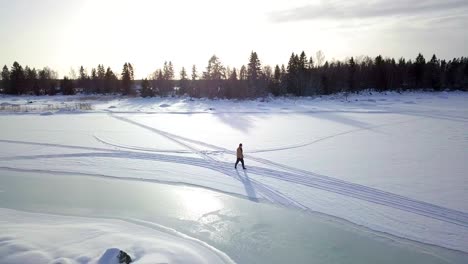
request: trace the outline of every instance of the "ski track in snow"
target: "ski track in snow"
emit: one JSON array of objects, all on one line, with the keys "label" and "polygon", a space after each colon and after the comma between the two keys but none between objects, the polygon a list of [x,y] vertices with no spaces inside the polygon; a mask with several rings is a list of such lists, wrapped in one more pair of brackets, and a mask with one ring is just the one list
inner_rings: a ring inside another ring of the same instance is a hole
[{"label": "ski track in snow", "polygon": [[[287,171],[284,172],[265,168],[253,167],[248,171],[255,174],[303,185],[340,194],[374,203],[383,205],[424,216],[466,227],[468,227],[468,213],[463,212],[412,199],[407,197],[352,183],[326,176],[294,168],[259,158],[249,157],[251,159],[263,164],[278,167]],[[110,114],[113,117],[131,124],[133,124],[163,136],[193,151],[212,163],[216,166],[220,165],[224,162],[217,161],[213,158],[191,146],[187,145],[184,141],[205,146],[210,148],[232,154],[235,152],[217,146],[179,136],[136,122],[127,118]],[[252,184],[269,198],[273,198],[273,201],[283,205],[288,205],[307,210],[311,210],[310,209],[266,185],[255,180],[251,179]],[[231,169],[228,164],[224,165],[229,169],[223,169],[222,172],[232,177]]]},{"label": "ski track in snow", "polygon": [[[322,141],[334,138],[340,136],[350,134],[356,132],[393,125],[405,123],[410,122],[424,118],[425,117],[420,117],[422,118],[417,118],[371,126],[348,130],[313,140],[297,144],[286,145],[278,147],[261,149],[254,149],[244,153],[253,154],[260,153],[280,151],[284,150],[288,150],[305,147]],[[132,150],[153,152],[168,153],[192,153],[191,151],[181,150],[168,150],[136,146],[117,144],[104,139],[94,134],[94,138],[98,141],[104,144],[122,149],[127,149]],[[205,143],[206,142],[197,141],[186,138],[180,137],[174,134],[170,134],[173,138],[175,137],[183,140],[189,142],[215,149],[217,151],[206,151],[198,150],[207,154],[224,153],[231,154],[235,154],[234,151],[229,150]]]},{"label": "ski track in snow", "polygon": [[[221,168],[220,172],[231,177],[243,182],[237,174],[237,172],[232,170],[232,166],[231,168],[224,166],[219,166],[221,162],[217,160],[196,148],[185,143],[186,139],[182,137],[176,136],[167,132],[150,127],[145,125],[123,117],[110,114],[110,116],[122,121],[138,126],[160,135],[188,149],[202,157],[206,161],[212,166]],[[260,192],[264,198],[268,199],[269,201],[277,203],[284,206],[290,207],[294,207],[302,209],[308,209],[296,201],[282,194],[278,191],[272,188],[253,179],[250,179],[252,186]]]},{"label": "ski track in snow", "polygon": [[[186,157],[175,155],[160,154],[155,151],[148,154],[149,149],[139,149],[134,146],[134,150],[148,152],[127,151],[112,149],[32,142],[7,140],[0,140],[0,142],[14,144],[27,144],[85,150],[92,151],[84,153],[37,155],[6,157],[2,160],[19,160],[53,158],[96,157],[131,159],[158,161],[190,165],[213,170],[238,180],[246,187],[252,188],[269,201],[286,207],[295,208],[310,212],[311,209],[297,201],[283,194],[278,190],[249,177],[246,171],[243,176],[234,168],[232,163],[217,160],[210,156],[207,151],[202,151],[188,144],[189,143],[210,148],[219,152],[236,155],[234,151],[203,142],[179,136],[145,125],[124,117],[109,113],[111,117],[140,127],[163,136],[194,153],[198,154],[202,158]],[[260,158],[248,156],[252,160],[276,169],[252,166],[248,168],[248,173],[310,187],[330,192],[397,209],[465,227],[468,227],[468,213],[463,212],[425,202],[358,184],[353,183],[327,176],[291,167]],[[117,144],[108,144],[104,141],[98,140],[102,143],[118,148]]]}]

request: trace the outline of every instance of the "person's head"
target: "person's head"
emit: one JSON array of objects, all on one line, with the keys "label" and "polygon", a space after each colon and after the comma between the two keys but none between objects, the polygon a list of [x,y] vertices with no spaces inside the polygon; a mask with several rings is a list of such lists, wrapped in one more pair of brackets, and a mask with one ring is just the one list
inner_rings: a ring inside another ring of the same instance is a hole
[{"label": "person's head", "polygon": [[241,144],[240,142],[239,147],[242,147],[242,143]]}]

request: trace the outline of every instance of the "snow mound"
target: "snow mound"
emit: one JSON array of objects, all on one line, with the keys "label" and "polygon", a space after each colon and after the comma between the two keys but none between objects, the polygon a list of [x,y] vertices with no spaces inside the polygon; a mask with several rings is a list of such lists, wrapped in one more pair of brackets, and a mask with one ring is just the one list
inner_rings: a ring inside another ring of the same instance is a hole
[{"label": "snow mound", "polygon": [[135,263],[234,263],[228,256],[205,243],[159,225],[134,219],[121,220],[65,216],[22,212],[10,209],[0,208],[0,259],[0,263],[21,264],[52,263],[78,263],[119,264],[118,257],[121,251],[122,247]]}]

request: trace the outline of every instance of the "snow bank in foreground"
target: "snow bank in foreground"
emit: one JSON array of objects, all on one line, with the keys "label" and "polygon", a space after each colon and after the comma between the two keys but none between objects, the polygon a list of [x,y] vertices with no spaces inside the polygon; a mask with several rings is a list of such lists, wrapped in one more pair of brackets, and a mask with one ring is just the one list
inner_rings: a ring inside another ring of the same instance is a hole
[{"label": "snow bank in foreground", "polygon": [[8,209],[0,208],[0,249],[1,263],[21,264],[36,263],[95,263],[104,264],[117,263],[112,256],[122,250],[129,254],[135,263],[232,263],[233,261],[223,253],[201,242],[161,226],[135,221],[131,223],[118,220],[61,216],[21,212]]}]

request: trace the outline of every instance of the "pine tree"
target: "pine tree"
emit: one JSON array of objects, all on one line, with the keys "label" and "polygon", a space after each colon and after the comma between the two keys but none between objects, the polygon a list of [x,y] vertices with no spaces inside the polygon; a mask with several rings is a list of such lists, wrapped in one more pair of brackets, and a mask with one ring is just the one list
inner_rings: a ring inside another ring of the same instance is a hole
[{"label": "pine tree", "polygon": [[198,96],[198,88],[197,83],[198,75],[196,65],[193,65],[192,68],[191,78],[190,87],[188,93],[191,96]]},{"label": "pine tree", "polygon": [[348,63],[349,68],[348,83],[348,92],[354,92],[356,87],[355,88],[356,76],[356,64],[353,57],[351,57]]},{"label": "pine tree", "polygon": [[209,59],[208,64],[206,68],[206,72],[203,73],[203,78],[206,80],[218,80],[218,81],[225,78],[225,69],[223,65],[221,63],[219,59],[216,55],[214,55]]},{"label": "pine tree", "polygon": [[375,88],[379,91],[383,91],[387,89],[387,77],[384,60],[381,55],[378,55],[375,59],[374,65],[375,65],[374,69],[375,83]]},{"label": "pine tree", "polygon": [[175,75],[174,73],[174,69],[171,61],[169,61],[168,70],[169,68],[168,73],[168,78],[166,79],[171,80],[173,79]]},{"label": "pine tree", "polygon": [[307,68],[307,57],[304,51],[302,51],[299,58],[299,68],[302,72],[303,71]]},{"label": "pine tree", "polygon": [[299,57],[293,53],[292,53],[289,60],[287,68],[287,92],[291,94],[293,94],[297,96],[300,95],[299,79],[300,67]]},{"label": "pine tree", "polygon": [[239,76],[239,80],[247,80],[247,70],[245,66],[243,64],[240,69]]},{"label": "pine tree", "polygon": [[422,54],[420,52],[415,60],[414,67],[415,87],[417,88],[421,88],[423,84],[424,72],[424,70],[426,62]]},{"label": "pine tree", "polygon": [[269,91],[275,96],[279,96],[281,92],[280,90],[281,80],[281,71],[279,65],[276,65],[274,69],[273,78],[269,85]]},{"label": "pine tree", "polygon": [[105,74],[105,81],[104,92],[107,93],[114,93],[118,91],[117,86],[117,78],[116,76],[113,72],[110,67],[108,67]]},{"label": "pine tree", "polygon": [[154,95],[154,93],[150,83],[147,78],[146,78],[142,80],[140,93],[142,97],[153,97]]},{"label": "pine tree", "polygon": [[308,69],[313,69],[314,67],[314,61],[312,56],[311,56],[308,63]]},{"label": "pine tree", "polygon": [[41,94],[43,92],[48,95],[55,95],[57,92],[56,87],[57,89],[57,72],[54,71],[47,67],[44,67],[43,69],[39,71],[38,76],[39,74],[39,89],[41,90]]},{"label": "pine tree", "polygon": [[81,80],[85,80],[89,78],[86,71],[82,65],[79,70],[79,79]]},{"label": "pine tree", "polygon": [[34,91],[34,87],[37,82],[37,72],[35,68],[31,69],[30,67],[26,66],[25,69],[25,76],[26,82],[25,89],[25,93],[30,94],[32,94]]},{"label": "pine tree", "polygon": [[249,96],[253,96],[257,95],[262,94],[265,89],[265,88],[260,79],[262,77],[263,73],[262,74],[261,64],[259,59],[257,53],[252,51],[249,58],[249,62],[247,66],[248,91],[247,95]]},{"label": "pine tree", "polygon": [[428,70],[428,75],[429,83],[432,88],[437,91],[441,91],[441,79],[440,66],[440,62],[437,58],[435,54],[434,53],[430,61],[427,66]]},{"label": "pine tree", "polygon": [[105,70],[104,65],[100,64],[98,64],[96,72],[97,77],[96,84],[96,92],[99,93],[105,93]]},{"label": "pine tree", "polygon": [[196,70],[196,65],[193,65],[192,68],[191,80],[193,81],[197,80],[198,76],[197,69]]},{"label": "pine tree", "polygon": [[174,77],[174,72],[173,68],[172,63],[170,60],[168,64],[167,60],[166,62],[164,62],[163,72],[164,80],[172,80]]},{"label": "pine tree", "polygon": [[11,69],[10,76],[10,88],[8,92],[10,94],[22,94],[25,81],[25,76],[24,71],[22,67],[19,63],[15,61]]},{"label": "pine tree", "polygon": [[78,87],[82,89],[85,93],[89,93],[90,92],[89,81],[89,77],[86,70],[83,66],[80,66],[79,70],[78,83]]},{"label": "pine tree", "polygon": [[8,65],[4,65],[4,66],[2,69],[1,77],[2,81],[2,85],[1,87],[2,89],[0,91],[3,93],[9,93],[10,89],[10,72],[7,66]]},{"label": "pine tree", "polygon": [[233,68],[233,69],[230,74],[229,76],[229,80],[234,81],[238,81],[237,72],[236,68]]},{"label": "pine tree", "polygon": [[247,68],[247,78],[252,84],[259,79],[262,73],[261,68],[261,64],[259,59],[257,53],[252,51],[250,55],[249,62]]},{"label": "pine tree", "polygon": [[157,80],[164,80],[164,76],[162,70],[159,70],[157,76]]},{"label": "pine tree", "polygon": [[187,80],[187,74],[184,66],[183,68],[182,66],[180,74],[180,79],[183,80]]},{"label": "pine tree", "polygon": [[179,88],[178,93],[181,95],[185,94],[187,92],[188,86],[188,80],[187,73],[184,66],[183,68],[182,66],[180,74]]},{"label": "pine tree", "polygon": [[100,80],[104,80],[105,78],[105,70],[103,65],[99,64],[98,63],[97,70],[97,78]]},{"label": "pine tree", "polygon": [[63,80],[61,82],[61,86],[60,84],[61,91],[63,95],[71,95],[75,94],[75,90],[73,81],[69,79],[69,78],[65,76]]},{"label": "pine tree", "polygon": [[125,95],[129,95],[134,94],[134,90],[132,89],[133,73],[133,68],[130,63],[124,63],[123,69],[121,74],[122,84],[122,94]]},{"label": "pine tree", "polygon": [[307,57],[304,51],[302,51],[299,57],[298,62],[298,71],[297,75],[298,81],[298,88],[297,86],[299,96],[303,96],[304,95],[307,88],[309,74],[308,73],[308,62]]}]

